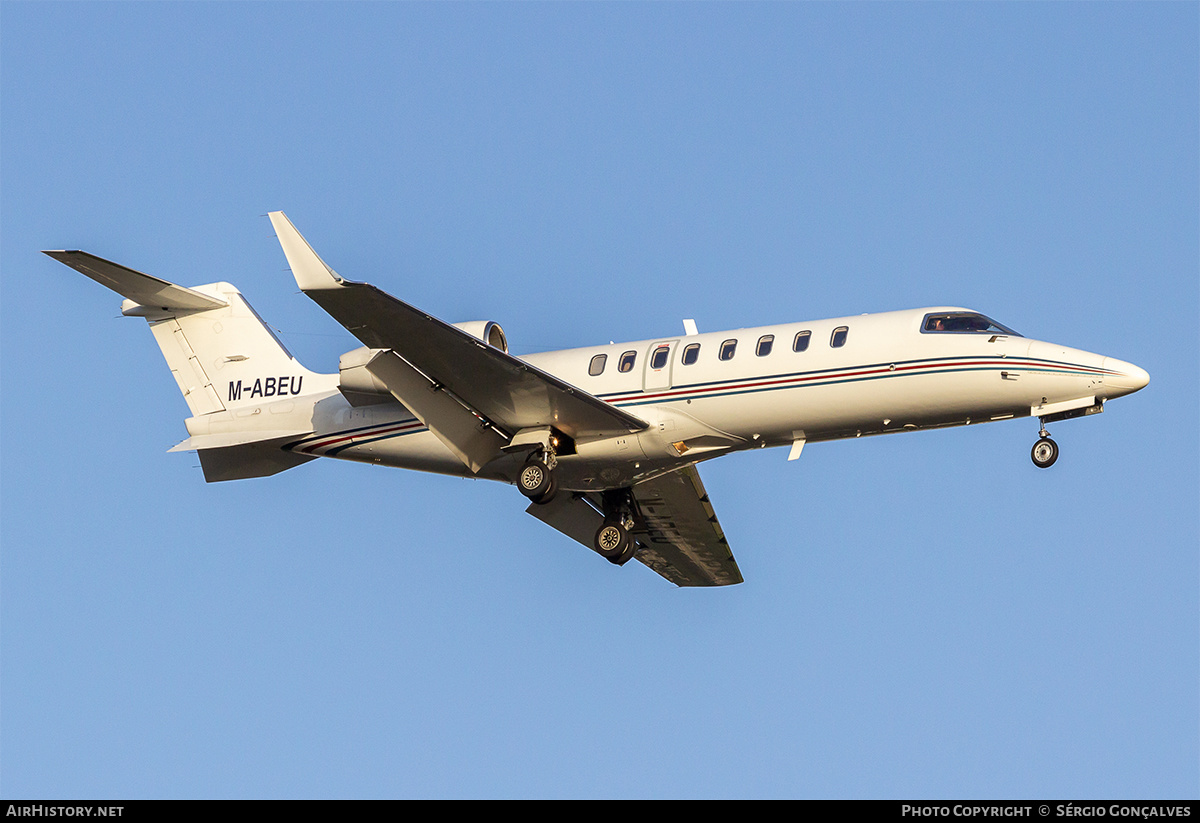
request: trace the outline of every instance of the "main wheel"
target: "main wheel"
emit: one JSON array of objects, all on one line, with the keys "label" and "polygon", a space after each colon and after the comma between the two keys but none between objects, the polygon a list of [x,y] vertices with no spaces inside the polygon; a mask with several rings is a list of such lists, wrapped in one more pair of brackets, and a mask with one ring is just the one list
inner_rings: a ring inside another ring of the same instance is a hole
[{"label": "main wheel", "polygon": [[606,521],[597,531],[594,540],[595,550],[604,557],[613,562],[624,562],[621,557],[631,545],[629,534],[623,526],[616,522]]},{"label": "main wheel", "polygon": [[1031,457],[1034,464],[1040,468],[1048,468],[1056,462],[1059,454],[1059,448],[1055,442],[1048,437],[1043,437],[1036,442],[1031,451]]},{"label": "main wheel", "polygon": [[631,559],[632,559],[638,547],[637,543],[633,539],[629,539],[626,548],[615,558],[610,561],[617,565],[623,565]]},{"label": "main wheel", "polygon": [[552,473],[549,484],[543,492],[530,498],[532,503],[539,504],[545,504],[550,502],[556,495],[558,488],[557,482]]},{"label": "main wheel", "polygon": [[546,503],[554,495],[555,487],[551,471],[544,462],[535,459],[527,462],[520,472],[517,485],[522,493],[536,503]]}]

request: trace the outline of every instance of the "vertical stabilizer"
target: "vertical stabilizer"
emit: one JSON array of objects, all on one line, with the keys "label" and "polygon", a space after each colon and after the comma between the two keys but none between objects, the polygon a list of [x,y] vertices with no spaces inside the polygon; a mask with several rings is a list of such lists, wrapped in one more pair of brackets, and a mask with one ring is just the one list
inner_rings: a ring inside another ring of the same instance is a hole
[{"label": "vertical stabilizer", "polygon": [[239,408],[329,388],[320,384],[322,376],[305,369],[287,350],[235,287],[225,282],[185,288],[81,251],[46,251],[48,255],[126,297],[121,313],[145,318],[194,417]]},{"label": "vertical stabilizer", "polygon": [[227,283],[218,283],[198,287],[194,290],[222,299],[227,304],[219,308],[146,318],[193,415],[200,415],[222,410],[233,410],[242,405],[287,398],[316,390],[315,375],[297,362],[234,286]]}]

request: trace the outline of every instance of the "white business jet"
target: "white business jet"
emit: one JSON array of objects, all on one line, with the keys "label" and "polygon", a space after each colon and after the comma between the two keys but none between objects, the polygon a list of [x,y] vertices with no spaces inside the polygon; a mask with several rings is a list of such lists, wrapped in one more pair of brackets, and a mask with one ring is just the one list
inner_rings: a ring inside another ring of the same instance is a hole
[{"label": "white business jet", "polygon": [[743,580],[697,471],[698,462],[752,448],[789,446],[789,460],[799,457],[805,443],[1035,416],[1041,420],[1040,437],[1031,451],[1035,466],[1049,468],[1060,452],[1044,427],[1052,422],[1099,413],[1107,400],[1137,391],[1150,381],[1146,370],[1116,359],[1027,338],[972,309],[935,307],[701,334],[690,319],[681,335],[515,357],[499,324],[488,321],[448,324],[369,285],[344,279],[322,261],[281,211],[269,215],[298,286],[365,345],[342,356],[338,375],[312,373],[294,359],[233,285],[224,282],[184,288],[78,250],[44,252],[124,296],[122,314],[146,318],[190,409],[189,437],[171,451],[197,451],[207,482],[269,476],[321,456],[512,483],[531,501],[526,511],[618,565],[634,558],[678,586],[726,586]]}]

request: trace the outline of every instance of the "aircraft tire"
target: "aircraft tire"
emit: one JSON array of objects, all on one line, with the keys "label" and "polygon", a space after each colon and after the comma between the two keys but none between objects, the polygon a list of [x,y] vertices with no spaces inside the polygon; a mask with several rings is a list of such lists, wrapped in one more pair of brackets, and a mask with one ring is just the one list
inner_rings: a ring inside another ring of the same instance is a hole
[{"label": "aircraft tire", "polygon": [[594,540],[594,547],[597,552],[611,562],[621,564],[629,557],[621,558],[632,545],[628,532],[623,526],[618,523],[606,520],[597,531]]},{"label": "aircraft tire", "polygon": [[558,488],[556,481],[552,473],[547,489],[539,495],[530,497],[532,503],[541,505],[549,503],[556,495]]},{"label": "aircraft tire", "polygon": [[549,501],[549,497],[553,495],[554,487],[552,472],[546,464],[540,460],[534,459],[527,462],[519,473],[517,485],[521,493],[535,502],[545,503]]},{"label": "aircraft tire", "polygon": [[1045,469],[1051,467],[1057,460],[1059,453],[1059,448],[1055,442],[1048,437],[1043,437],[1036,442],[1031,451],[1031,458],[1036,467]]}]

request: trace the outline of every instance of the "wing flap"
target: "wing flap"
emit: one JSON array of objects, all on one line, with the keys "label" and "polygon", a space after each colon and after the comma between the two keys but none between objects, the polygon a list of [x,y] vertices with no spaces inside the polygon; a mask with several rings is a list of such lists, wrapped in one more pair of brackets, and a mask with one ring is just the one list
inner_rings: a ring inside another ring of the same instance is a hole
[{"label": "wing flap", "polygon": [[545,504],[532,503],[525,511],[586,547],[592,548],[593,538],[603,521],[602,515],[584,500],[575,494],[560,493]]}]

